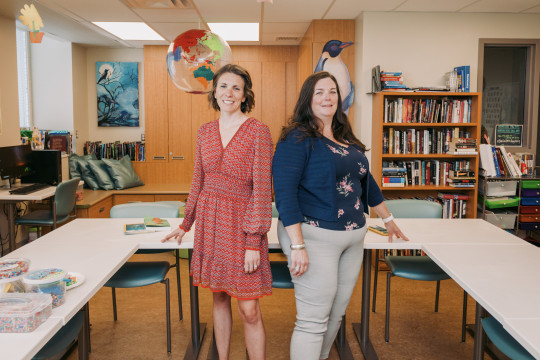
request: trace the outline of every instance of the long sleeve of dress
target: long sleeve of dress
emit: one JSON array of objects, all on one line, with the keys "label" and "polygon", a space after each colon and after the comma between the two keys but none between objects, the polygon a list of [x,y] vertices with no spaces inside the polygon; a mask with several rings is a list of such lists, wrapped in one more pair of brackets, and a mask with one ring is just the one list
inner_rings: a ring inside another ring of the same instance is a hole
[{"label": "long sleeve of dress", "polygon": [[265,234],[270,230],[272,205],[271,184],[273,145],[269,128],[265,125],[262,125],[254,140],[255,150],[253,165],[253,192],[244,216],[242,228],[246,235],[246,249],[259,250],[261,246],[261,242]]},{"label": "long sleeve of dress", "polygon": [[204,125],[199,128],[196,143],[196,154],[194,167],[194,171],[187,203],[184,212],[184,219],[180,227],[187,232],[190,230],[195,220],[197,202],[204,183],[204,171],[202,163],[201,148],[201,142],[203,138]]}]

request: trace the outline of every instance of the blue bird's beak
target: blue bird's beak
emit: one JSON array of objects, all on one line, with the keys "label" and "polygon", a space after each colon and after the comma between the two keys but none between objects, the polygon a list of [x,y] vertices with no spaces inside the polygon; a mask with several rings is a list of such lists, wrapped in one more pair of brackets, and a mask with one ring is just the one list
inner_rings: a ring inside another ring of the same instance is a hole
[{"label": "blue bird's beak", "polygon": [[341,43],[342,44],[338,46],[342,49],[343,49],[354,44],[355,43],[350,41],[349,42],[345,42]]}]

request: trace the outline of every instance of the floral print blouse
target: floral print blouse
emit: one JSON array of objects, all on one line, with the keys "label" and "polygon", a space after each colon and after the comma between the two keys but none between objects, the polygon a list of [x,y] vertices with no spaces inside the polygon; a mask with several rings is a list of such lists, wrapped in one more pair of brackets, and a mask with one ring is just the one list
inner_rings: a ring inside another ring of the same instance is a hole
[{"label": "floral print blouse", "polygon": [[345,147],[330,140],[324,137],[322,141],[333,155],[336,169],[336,199],[338,222],[326,221],[306,216],[304,216],[304,222],[310,225],[319,227],[330,230],[348,231],[362,228],[366,222],[363,210],[363,205],[360,200],[362,192],[361,181],[367,174],[368,165],[366,156],[359,150],[352,146]]}]

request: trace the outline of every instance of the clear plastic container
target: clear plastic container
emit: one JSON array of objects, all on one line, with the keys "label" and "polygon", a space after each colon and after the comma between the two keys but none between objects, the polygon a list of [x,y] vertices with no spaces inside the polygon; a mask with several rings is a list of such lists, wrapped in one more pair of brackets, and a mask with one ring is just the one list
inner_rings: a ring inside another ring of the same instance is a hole
[{"label": "clear plastic container", "polygon": [[33,331],[40,325],[49,318],[52,313],[52,299],[50,295],[44,294],[2,294],[0,297],[0,333],[24,333]]},{"label": "clear plastic container", "polygon": [[37,293],[50,294],[52,297],[52,307],[55,308],[65,303],[66,288],[64,278],[66,274],[64,270],[56,268],[47,268],[49,269],[44,269],[33,271],[25,275],[23,279],[26,288],[26,292],[31,293]]},{"label": "clear plastic container", "polygon": [[25,289],[22,280],[23,275],[27,272],[30,264],[30,260],[22,258],[9,258],[7,259],[0,260],[0,294],[7,293],[21,293],[25,292]]}]

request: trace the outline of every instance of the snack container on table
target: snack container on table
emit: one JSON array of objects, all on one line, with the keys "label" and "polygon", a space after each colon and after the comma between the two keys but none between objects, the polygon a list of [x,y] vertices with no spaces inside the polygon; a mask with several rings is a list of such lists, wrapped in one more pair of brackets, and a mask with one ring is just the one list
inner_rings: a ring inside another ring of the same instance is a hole
[{"label": "snack container on table", "polygon": [[46,294],[12,293],[0,295],[0,333],[25,333],[34,331],[39,326],[49,318],[52,312],[52,297]]},{"label": "snack container on table", "polygon": [[64,278],[66,274],[64,270],[57,268],[50,268],[46,269],[42,269],[33,271],[28,273],[22,278],[26,288],[26,292],[31,293],[39,293],[50,294],[52,297],[52,304],[53,308],[57,307],[65,303],[66,289]]}]

